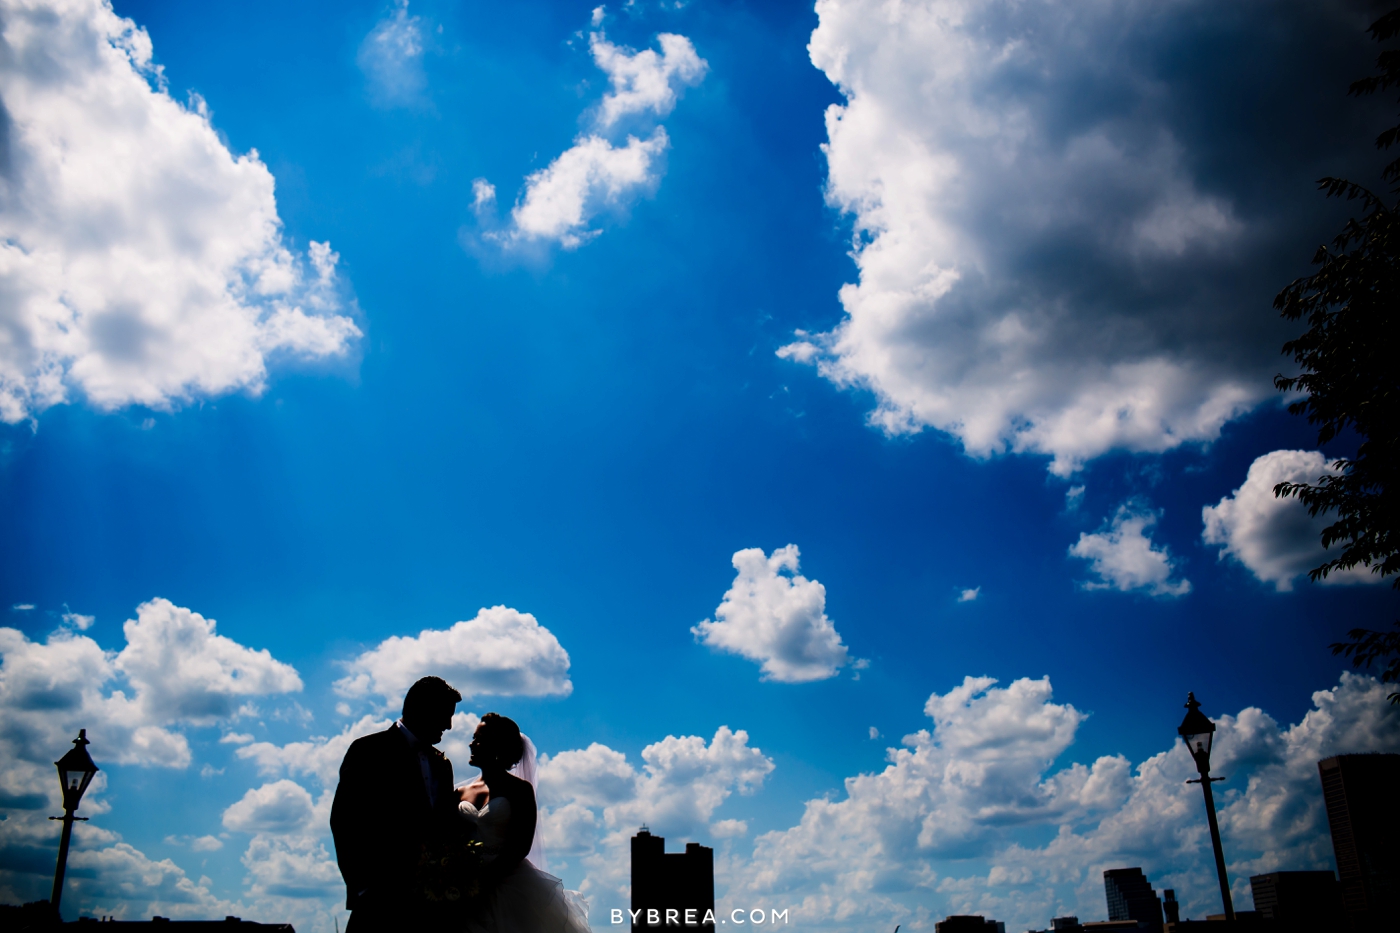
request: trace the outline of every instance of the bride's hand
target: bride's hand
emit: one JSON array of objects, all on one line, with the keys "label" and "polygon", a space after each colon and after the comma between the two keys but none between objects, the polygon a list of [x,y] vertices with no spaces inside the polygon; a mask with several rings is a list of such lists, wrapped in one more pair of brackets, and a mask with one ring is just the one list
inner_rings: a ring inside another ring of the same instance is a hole
[{"label": "bride's hand", "polygon": [[478,778],[455,788],[459,802],[470,802],[477,807],[483,806],[489,796],[489,790],[483,781]]}]

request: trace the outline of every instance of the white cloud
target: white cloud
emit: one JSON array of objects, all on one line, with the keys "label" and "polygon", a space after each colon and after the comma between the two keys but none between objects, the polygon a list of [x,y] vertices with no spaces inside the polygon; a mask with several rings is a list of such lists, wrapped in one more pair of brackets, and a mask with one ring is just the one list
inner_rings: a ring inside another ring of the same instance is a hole
[{"label": "white cloud", "polygon": [[591,135],[581,139],[546,167],[528,177],[523,198],[512,211],[513,227],[511,236],[526,239],[558,241],[564,249],[576,249],[602,232],[586,228],[591,218],[607,208],[617,206],[640,191],[648,190],[659,180],[658,161],[670,143],[664,128],[658,127],[647,140],[628,135],[625,147],[616,147],[600,136]]},{"label": "white cloud", "polygon": [[748,825],[746,821],[734,819],[725,819],[714,822],[709,828],[711,836],[717,839],[727,839],[740,837],[746,835],[748,831]]},{"label": "white cloud", "polygon": [[[945,695],[933,694],[924,708],[935,728],[904,737],[904,748],[889,750],[890,765],[882,772],[847,778],[845,800],[822,798],[808,801],[800,823],[787,831],[765,833],[757,839],[752,863],[736,873],[727,897],[783,897],[806,922],[848,921],[857,909],[866,917],[901,911],[891,894],[929,888],[936,876],[930,863],[937,859],[964,859],[987,855],[1017,826],[1082,818],[1120,804],[1128,796],[1128,764],[1120,757],[1103,756],[1089,768],[1077,764],[1046,778],[1047,767],[1069,746],[1084,715],[1071,706],[1052,703],[1049,680],[1019,680],[1001,689],[992,678],[969,678]],[[870,893],[864,904],[856,905],[856,892]]]},{"label": "white cloud", "polygon": [[[344,928],[344,885],[333,855],[333,844],[329,830],[329,815],[341,763],[350,744],[357,738],[386,729],[391,720],[365,716],[333,736],[317,736],[279,746],[268,742],[256,742],[237,748],[236,757],[254,763],[262,777],[278,779],[251,789],[223,812],[223,825],[229,829],[253,834],[242,857],[248,896],[264,917],[293,920],[298,929],[333,930],[335,914]],[[457,760],[459,780],[466,750],[464,739],[454,746],[446,738],[440,747]],[[457,713],[450,737],[455,737],[459,729],[477,724],[474,714]],[[301,784],[282,775],[308,778],[321,788],[317,797]]]},{"label": "white cloud", "polygon": [[1110,521],[1096,533],[1081,533],[1078,541],[1069,548],[1069,555],[1090,561],[1090,570],[1100,579],[1084,583],[1084,589],[1114,589],[1125,592],[1139,590],[1154,596],[1179,597],[1191,592],[1191,583],[1185,579],[1172,580],[1176,567],[1166,547],[1154,548],[1149,530],[1157,522],[1157,514],[1141,503],[1127,502],[1120,506]]},{"label": "white cloud", "polygon": [[[590,34],[590,48],[596,65],[609,76],[610,87],[593,116],[593,131],[581,134],[572,147],[526,179],[524,191],[513,208],[508,228],[484,232],[483,240],[511,249],[556,242],[564,249],[575,250],[602,232],[588,226],[599,213],[623,209],[633,198],[654,190],[662,175],[662,160],[670,141],[663,127],[658,126],[646,137],[630,132],[621,147],[606,135],[628,117],[663,117],[674,108],[680,88],[700,83],[708,67],[685,36],[663,33],[657,37],[661,53],[648,49],[636,53],[610,43],[600,31]],[[494,213],[495,188],[483,178],[474,181],[474,212],[484,225]],[[594,10],[595,27],[601,15]]]},{"label": "white cloud", "polygon": [[252,761],[263,776],[273,777],[282,774],[313,776],[326,789],[334,788],[338,781],[339,766],[354,739],[386,729],[392,720],[366,716],[347,726],[337,735],[330,737],[314,737],[280,746],[266,742],[255,742],[239,748],[236,752],[238,758]]},{"label": "white cloud", "polygon": [[608,806],[635,797],[638,778],[637,772],[622,753],[596,742],[584,749],[559,752],[541,763],[540,772],[541,795],[552,800],[583,802],[588,806]]},{"label": "white cloud", "polygon": [[167,835],[164,839],[165,843],[176,846],[187,846],[196,852],[207,852],[220,850],[223,846],[223,841],[212,835],[207,835],[196,837],[185,835]]},{"label": "white cloud", "polygon": [[253,650],[214,633],[215,622],[158,598],[138,606],[138,618],[125,623],[126,644],[120,652],[105,651],[92,639],[62,626],[40,644],[15,629],[0,628],[0,711],[0,744],[7,744],[16,762],[34,762],[46,771],[56,751],[65,747],[81,726],[106,760],[127,764],[186,767],[191,755],[184,735],[167,727],[210,723],[235,716],[237,699],[302,689],[296,670],[272,658],[266,650]]},{"label": "white cloud", "polygon": [[298,782],[283,777],[247,791],[243,797],[225,809],[221,820],[226,829],[253,834],[242,857],[249,898],[269,917],[296,919],[301,926],[330,930],[334,924],[330,916],[339,910],[344,898],[343,880],[330,849],[329,816],[342,760],[353,739],[388,728],[388,721],[365,717],[333,737],[318,736],[281,746],[263,742],[246,745],[236,750],[237,757],[253,761],[264,776],[275,777],[283,773],[313,778],[322,788],[318,799]]},{"label": "white cloud", "polygon": [[[708,742],[701,736],[669,736],[642,749],[640,768],[633,765],[624,754],[596,742],[585,748],[540,755],[540,816],[547,856],[581,856],[589,867],[584,889],[594,896],[613,897],[626,889],[626,840],[643,821],[655,831],[681,837],[709,834],[713,839],[735,838],[748,830],[742,820],[712,818],[732,793],[754,794],[775,766],[760,750],[749,746],[748,733],[721,726]],[[257,832],[244,857],[252,892],[262,897],[300,897],[312,900],[328,896],[320,886],[335,868],[324,854],[328,809],[342,757],[353,738],[386,728],[388,721],[366,717],[337,735],[279,746],[259,742],[238,749],[238,756],[256,763],[263,776],[300,775],[312,778],[322,789],[319,799],[288,778],[253,789],[224,813],[224,824],[231,829]],[[459,712],[440,747],[454,763],[458,780],[468,777],[466,743],[479,720],[474,712]]]},{"label": "white cloud", "polygon": [[230,830],[254,833],[286,834],[305,829],[312,819],[314,807],[310,794],[297,783],[284,779],[247,791],[243,797],[225,810],[222,817],[222,824]]},{"label": "white cloud", "polygon": [[981,587],[979,586],[974,588],[964,589],[960,592],[957,602],[962,603],[967,603],[976,601],[979,597]]},{"label": "white cloud", "polygon": [[95,616],[91,615],[84,615],[71,612],[64,612],[61,617],[63,623],[79,631],[85,631],[91,627],[95,622]]},{"label": "white cloud", "polygon": [[12,611],[23,612],[33,611],[36,605],[27,603],[20,603],[18,604],[14,604],[11,608]]},{"label": "white cloud", "polygon": [[697,85],[703,78],[709,65],[698,56],[689,38],[664,32],[657,37],[661,50],[660,56],[651,48],[634,53],[608,42],[603,33],[596,32],[590,35],[590,48],[597,66],[608,75],[611,89],[602,100],[598,120],[600,128],[607,128],[628,116],[649,111],[659,117],[669,114],[677,100],[677,87]]},{"label": "white cloud", "polygon": [[[984,913],[1015,929],[1042,928],[1053,915],[1103,916],[1102,870],[1140,864],[1157,887],[1175,887],[1189,917],[1216,910],[1214,875],[1199,788],[1184,781],[1195,769],[1178,742],[1134,768],[1123,756],[1102,756],[1089,767],[1076,762],[1052,771],[1053,762],[1068,750],[1085,715],[1069,705],[1052,703],[1049,680],[1020,680],[1000,689],[991,678],[967,678],[959,688],[931,696],[926,706],[935,728],[906,737],[883,771],[847,778],[844,798],[810,799],[797,826],[758,836],[752,860],[737,860],[725,877],[728,902],[759,898],[793,904],[793,920],[824,930],[901,923],[923,925],[948,914]],[[1330,867],[1330,843],[1315,762],[1333,753],[1400,750],[1400,712],[1385,703],[1386,689],[1375,680],[1346,673],[1334,689],[1313,693],[1313,708],[1298,724],[1285,728],[1254,707],[1233,716],[1210,713],[1217,724],[1213,771],[1230,779],[1216,791],[1231,876],[1247,891],[1248,875],[1274,870]],[[1053,833],[1045,843],[1027,843],[1024,831],[1034,827]],[[1243,890],[1236,907],[1248,906]]]},{"label": "white cloud", "polygon": [[541,800],[551,803],[561,802],[602,811],[603,821],[610,829],[632,831],[644,822],[658,832],[687,836],[705,828],[717,808],[736,790],[742,794],[753,794],[775,766],[760,750],[749,746],[747,732],[721,726],[708,744],[702,736],[669,736],[642,749],[643,768],[638,772],[621,753],[596,743],[583,750],[563,752],[541,759]]},{"label": "white cloud", "polygon": [[273,178],[255,152],[233,156],[210,123],[210,113],[199,98],[182,107],[166,91],[148,35],[101,0],[38,4],[7,0],[0,5],[6,53],[0,60],[4,165],[0,203],[0,418],[13,424],[79,393],[103,411],[136,404],[165,410],[190,399],[243,390],[257,395],[266,385],[268,359],[278,355],[317,359],[345,356],[361,331],[344,315],[334,252],[315,242],[306,257],[287,246],[276,207]]},{"label": "white cloud", "polygon": [[690,839],[704,832],[716,839],[733,838],[748,831],[745,822],[727,818],[710,823],[715,813],[731,794],[754,794],[775,766],[759,749],[748,746],[748,732],[721,726],[708,744],[702,736],[669,736],[642,749],[643,767],[638,771],[621,753],[598,743],[540,758],[540,795],[544,836],[563,847],[561,854],[581,855],[589,871],[581,889],[597,903],[626,903],[628,838],[644,823],[656,834]]},{"label": "white cloud", "polygon": [[[235,699],[301,688],[296,672],[263,651],[256,651],[214,633],[214,622],[159,598],[139,606],[137,619],[126,622],[127,644],[119,651],[109,651],[65,621],[41,643],[12,628],[0,628],[0,811],[0,848],[52,862],[53,831],[45,817],[61,804],[52,765],[81,729],[86,729],[92,756],[101,765],[188,768],[193,755],[183,729],[235,717]],[[238,913],[210,893],[208,884],[193,881],[169,860],[153,862],[97,822],[83,825],[69,872],[85,910],[123,917],[151,916],[151,904],[163,904],[159,914],[181,916]],[[40,894],[21,860],[0,869],[0,891],[24,892],[27,901]],[[82,801],[82,814],[99,817],[110,809],[106,799],[107,771],[100,771]],[[188,842],[195,852],[217,849],[217,839],[201,837]]]},{"label": "white cloud", "polygon": [[754,793],[775,766],[759,749],[748,746],[748,732],[721,726],[707,745],[702,736],[668,736],[642,750],[643,769],[638,779],[636,795],[604,807],[605,820],[613,828],[632,828],[643,823],[680,835],[693,834],[704,826],[718,807],[736,790],[742,794]]},{"label": "white cloud", "polygon": [[[1259,8],[1249,27],[1223,25],[1197,0],[1147,4],[980,3],[973,0],[818,0],[809,56],[846,99],[826,109],[827,202],[852,216],[858,280],[839,289],[845,316],[830,332],[799,336],[778,355],[817,366],[838,387],[869,389],[878,401],[870,422],[895,435],[932,427],[955,436],[973,457],[1012,451],[1048,455],[1060,476],[1110,449],[1155,452],[1216,438],[1222,425],[1274,394],[1270,384],[1283,331],[1258,303],[1292,276],[1277,247],[1282,211],[1301,216],[1315,208],[1303,189],[1260,196],[1257,171],[1302,177],[1304,156],[1281,152],[1258,126],[1222,114],[1257,105],[1262,87],[1287,82],[1298,53],[1287,44],[1322,35],[1360,53],[1361,31],[1349,12],[1291,5]],[[1258,54],[1270,61],[1268,83],[1187,79],[1159,44],[1198,51],[1196,74],[1222,64],[1219,50],[1258,35],[1263,27],[1274,37]],[[1309,59],[1309,76],[1336,61],[1319,55]],[[1291,110],[1299,113],[1296,94],[1279,92]]]},{"label": "white cloud", "polygon": [[542,810],[540,816],[545,850],[549,857],[566,856],[585,854],[592,851],[600,830],[600,820],[596,812],[578,803],[570,803],[553,810]]},{"label": "white cloud", "polygon": [[261,834],[254,837],[241,860],[247,870],[252,896],[259,898],[304,898],[335,902],[344,898],[344,882],[336,862],[327,849],[324,839],[307,836],[267,835]]},{"label": "white cloud", "polygon": [[408,15],[409,0],[397,0],[392,10],[377,22],[362,42],[357,55],[357,63],[367,79],[371,100],[381,106],[411,105],[419,101],[426,87],[426,76],[423,66],[424,44],[420,17]]},{"label": "white cloud", "polygon": [[479,215],[493,208],[496,200],[496,189],[490,182],[483,178],[478,178],[473,181],[473,211]]},{"label": "white cloud", "polygon": [[821,583],[799,576],[799,549],[793,544],[766,555],[758,548],[739,550],[731,558],[738,575],[716,610],[716,620],[704,620],[692,628],[697,641],[716,649],[731,652],[761,663],[762,679],[790,683],[806,682],[830,678],[852,660],[831,620],[825,615],[825,589]]},{"label": "white cloud", "polygon": [[119,920],[146,920],[155,915],[184,920],[200,920],[247,913],[242,905],[219,898],[211,891],[212,883],[208,878],[192,879],[170,859],[154,860],[127,843],[121,842],[107,847],[94,849],[79,848],[70,852],[64,900],[65,907],[81,903],[84,914],[111,916]]},{"label": "white cloud", "polygon": [[[1286,481],[1316,484],[1321,476],[1335,474],[1330,462],[1318,451],[1280,450],[1260,456],[1250,465],[1244,484],[1214,506],[1203,506],[1203,539],[1207,544],[1220,545],[1219,557],[1237,559],[1261,581],[1273,584],[1278,592],[1292,591],[1294,580],[1331,557],[1320,544],[1321,530],[1336,519],[1332,515],[1309,516],[1306,508],[1297,498],[1276,498],[1273,493],[1275,484]],[[1324,583],[1376,583],[1382,578],[1359,566],[1348,571],[1330,573]]]},{"label": "white cloud", "polygon": [[159,597],[139,606],[137,619],[127,621],[123,627],[128,644],[115,659],[115,666],[136,687],[138,700],[151,720],[161,722],[181,721],[207,723],[232,717],[241,698],[301,691],[302,683],[294,668],[274,659],[267,649],[254,650],[215,633],[216,622]]},{"label": "white cloud", "polygon": [[424,630],[416,637],[393,636],[348,663],[348,675],[335,683],[338,691],[347,696],[379,695],[395,708],[415,680],[430,674],[440,676],[459,690],[465,698],[482,695],[568,696],[572,689],[569,656],[552,633],[531,615],[503,606],[481,609],[473,620],[459,621],[447,630]]}]

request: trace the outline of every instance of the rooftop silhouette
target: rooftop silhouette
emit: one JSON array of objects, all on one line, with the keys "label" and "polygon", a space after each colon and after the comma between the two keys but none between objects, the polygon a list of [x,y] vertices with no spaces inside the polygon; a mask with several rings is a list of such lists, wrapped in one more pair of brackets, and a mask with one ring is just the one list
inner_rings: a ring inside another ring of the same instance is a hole
[{"label": "rooftop silhouette", "polygon": [[[632,930],[636,933],[657,928],[696,926],[712,932],[714,928],[713,913],[715,903],[714,890],[713,849],[689,842],[682,853],[665,853],[665,837],[653,836],[645,826],[631,839],[631,888]],[[712,915],[709,923],[703,922],[707,911]]]},{"label": "rooftop silhouette", "polygon": [[1148,881],[1140,866],[1107,870],[1103,873],[1109,921],[1136,921],[1141,928],[1161,929],[1163,922],[1162,902]]},{"label": "rooftop silhouette", "polygon": [[1318,763],[1341,888],[1342,905],[1352,929],[1392,929],[1400,918],[1400,855],[1394,844],[1400,829],[1400,810],[1395,791],[1400,785],[1400,754],[1356,754],[1330,757]]}]

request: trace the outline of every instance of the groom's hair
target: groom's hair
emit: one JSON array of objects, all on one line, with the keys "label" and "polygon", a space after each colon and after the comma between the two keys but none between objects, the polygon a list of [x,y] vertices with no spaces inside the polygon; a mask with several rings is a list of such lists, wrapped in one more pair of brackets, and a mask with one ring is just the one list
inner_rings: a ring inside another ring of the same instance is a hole
[{"label": "groom's hair", "polygon": [[441,678],[434,676],[427,676],[420,679],[411,686],[404,699],[402,714],[405,719],[415,719],[445,710],[450,714],[455,704],[461,701],[461,694]]},{"label": "groom's hair", "polygon": [[494,712],[488,712],[482,718],[476,734],[489,745],[491,750],[506,768],[514,766],[524,754],[524,743],[518,725],[511,719]]}]

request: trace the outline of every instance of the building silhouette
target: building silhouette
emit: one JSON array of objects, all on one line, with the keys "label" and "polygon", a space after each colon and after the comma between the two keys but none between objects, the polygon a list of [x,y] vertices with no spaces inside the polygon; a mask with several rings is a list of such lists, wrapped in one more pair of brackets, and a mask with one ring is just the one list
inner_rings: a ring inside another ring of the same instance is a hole
[{"label": "building silhouette", "polygon": [[1400,924],[1400,855],[1394,843],[1400,830],[1400,807],[1396,793],[1400,786],[1400,754],[1356,754],[1330,757],[1318,763],[1340,882],[1342,907],[1352,930],[1391,930]]},{"label": "building silhouette", "polygon": [[[631,841],[631,928],[633,933],[669,929],[714,931],[714,894],[713,849],[689,842],[683,853],[665,853],[665,837],[653,836],[644,825]],[[709,922],[704,922],[707,911],[710,915]]]},{"label": "building silhouette", "polygon": [[1278,933],[1326,933],[1343,927],[1340,886],[1331,870],[1325,871],[1280,871],[1251,877],[1250,881],[1255,909],[1262,919],[1272,920]]},{"label": "building silhouette", "polygon": [[1180,912],[1180,905],[1176,899],[1174,889],[1165,889],[1164,891],[1162,904],[1166,922],[1169,923],[1176,923],[1180,921],[1179,910]]},{"label": "building silhouette", "polygon": [[987,919],[979,915],[950,915],[943,920],[935,923],[935,933],[1005,933],[1005,923]]},{"label": "building silhouette", "polygon": [[[291,924],[263,923],[247,921],[235,916],[226,916],[223,921],[203,920],[177,920],[156,916],[148,920],[129,920],[115,921],[125,928],[153,928],[163,930],[176,930],[182,933],[234,933],[260,931],[271,933],[296,933]],[[71,924],[62,924],[49,901],[36,901],[20,905],[0,904],[0,931],[19,933],[46,931],[51,933]],[[80,929],[90,923],[102,922],[95,917],[79,916]]]},{"label": "building silhouette", "polygon": [[1163,924],[1162,903],[1139,867],[1107,870],[1103,873],[1109,921],[1136,921],[1139,926],[1160,929]]}]

